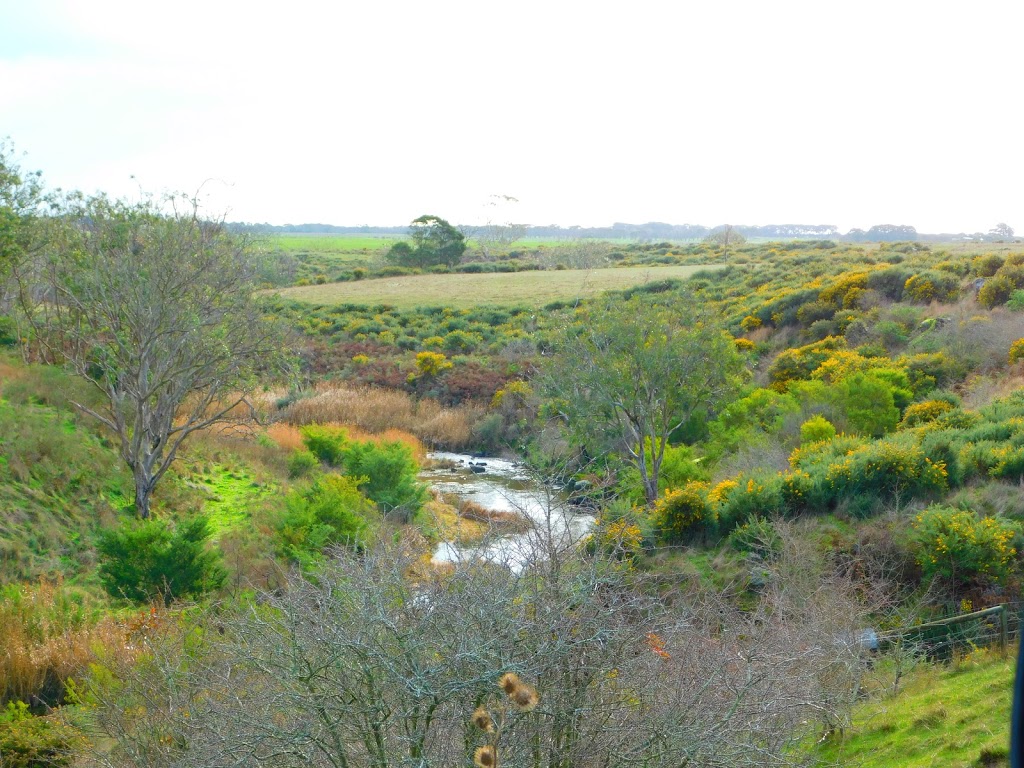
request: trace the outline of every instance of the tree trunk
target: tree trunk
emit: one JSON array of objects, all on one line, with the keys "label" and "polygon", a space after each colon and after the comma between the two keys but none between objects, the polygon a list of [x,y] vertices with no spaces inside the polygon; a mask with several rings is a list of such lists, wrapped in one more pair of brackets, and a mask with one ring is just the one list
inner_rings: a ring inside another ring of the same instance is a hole
[{"label": "tree trunk", "polygon": [[144,472],[137,470],[134,472],[135,486],[135,510],[138,517],[142,519],[149,519],[150,515],[150,507],[151,497],[155,484]]}]

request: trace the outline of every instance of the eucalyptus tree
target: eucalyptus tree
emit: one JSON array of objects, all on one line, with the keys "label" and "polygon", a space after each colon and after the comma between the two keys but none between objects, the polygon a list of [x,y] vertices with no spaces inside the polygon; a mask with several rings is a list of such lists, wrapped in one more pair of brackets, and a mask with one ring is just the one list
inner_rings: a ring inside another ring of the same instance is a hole
[{"label": "eucalyptus tree", "polygon": [[713,410],[735,393],[745,368],[731,336],[722,329],[716,318],[689,295],[640,294],[629,299],[609,298],[581,307],[558,334],[548,361],[537,382],[570,434],[581,444],[604,437],[604,442],[616,445],[638,469],[648,503],[656,500],[661,467],[671,436],[700,410]]}]

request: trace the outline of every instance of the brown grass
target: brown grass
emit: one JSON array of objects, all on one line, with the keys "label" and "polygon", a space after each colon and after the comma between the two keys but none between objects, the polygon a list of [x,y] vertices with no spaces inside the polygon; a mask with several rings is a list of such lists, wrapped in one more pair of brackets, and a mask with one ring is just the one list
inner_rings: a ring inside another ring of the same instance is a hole
[{"label": "brown grass", "polygon": [[[350,439],[359,442],[390,443],[399,442],[409,447],[417,461],[422,462],[426,459],[427,450],[422,441],[412,434],[403,430],[391,428],[375,433],[351,424],[330,422],[325,425],[343,428]],[[303,440],[300,428],[292,424],[279,422],[269,426],[266,431],[267,435],[282,448],[289,451],[303,448]]]},{"label": "brown grass", "polygon": [[125,620],[116,620],[109,616],[93,621],[74,600],[70,602],[60,583],[40,582],[39,584],[22,586],[18,592],[8,591],[0,601],[0,704],[14,700],[36,705],[56,706],[63,701],[67,681],[85,671],[89,664],[104,658],[128,659],[134,655],[138,633],[155,629],[163,617],[155,613],[143,613]]},{"label": "brown grass", "polygon": [[347,387],[335,385],[320,385],[312,396],[294,402],[280,414],[286,423],[299,426],[312,423],[349,425],[372,435],[380,435],[392,430],[413,435],[428,446],[442,446],[455,449],[467,446],[471,443],[473,425],[486,411],[482,406],[462,406],[458,408],[446,408],[433,400],[425,399],[417,401],[404,392],[366,387]]},{"label": "brown grass", "polygon": [[484,523],[495,528],[499,528],[504,532],[523,532],[530,529],[531,523],[526,517],[512,511],[496,510],[489,509],[479,504],[469,500],[464,500],[459,503],[458,511],[461,518]]}]

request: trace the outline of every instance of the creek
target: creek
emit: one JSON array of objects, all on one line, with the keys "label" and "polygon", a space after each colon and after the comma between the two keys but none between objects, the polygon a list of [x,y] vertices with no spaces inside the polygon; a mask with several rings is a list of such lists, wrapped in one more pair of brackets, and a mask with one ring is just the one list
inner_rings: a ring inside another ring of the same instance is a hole
[{"label": "creek", "polygon": [[434,549],[433,558],[436,562],[457,562],[478,559],[501,563],[518,572],[528,562],[546,557],[550,547],[562,548],[572,546],[585,537],[595,520],[593,515],[573,508],[559,489],[539,482],[527,472],[522,465],[503,459],[444,452],[432,452],[427,456],[439,466],[421,472],[420,478],[441,493],[454,495],[492,510],[518,513],[530,520],[533,525],[531,531],[494,537],[476,545],[464,546],[451,542],[442,542]]}]

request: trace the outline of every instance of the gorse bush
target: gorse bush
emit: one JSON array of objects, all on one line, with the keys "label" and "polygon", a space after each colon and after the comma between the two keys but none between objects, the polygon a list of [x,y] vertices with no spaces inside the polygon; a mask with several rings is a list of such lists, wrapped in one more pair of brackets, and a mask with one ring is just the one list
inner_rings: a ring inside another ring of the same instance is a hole
[{"label": "gorse bush", "polygon": [[800,439],[802,444],[814,443],[829,440],[835,437],[837,433],[835,428],[828,420],[818,414],[800,425]]},{"label": "gorse bush", "polygon": [[395,515],[405,523],[419,510],[426,498],[426,490],[416,479],[419,467],[410,447],[404,443],[396,441],[363,441],[349,440],[347,432],[341,428],[312,425],[302,428],[303,439],[309,451],[326,464],[358,479],[356,483],[363,494],[378,505],[382,512]]},{"label": "gorse bush", "polygon": [[344,450],[348,443],[347,432],[344,428],[317,424],[313,424],[301,428],[302,439],[306,449],[320,461],[332,467],[341,467],[343,460]]},{"label": "gorse bush", "polygon": [[715,521],[714,511],[707,503],[708,484],[703,482],[689,482],[682,488],[668,491],[656,501],[652,515],[654,525],[664,539],[670,542],[677,543],[690,540],[700,531],[714,525]]},{"label": "gorse bush", "polygon": [[1017,543],[1022,533],[1020,524],[1000,517],[981,517],[975,512],[936,505],[918,514],[912,525],[912,538],[918,552],[918,561],[926,577],[938,576],[958,588],[1004,583],[1017,567]]},{"label": "gorse bush", "polygon": [[395,516],[403,522],[408,522],[426,500],[426,489],[416,480],[419,467],[408,446],[399,442],[372,443],[368,441],[348,443],[343,452],[343,465],[347,473],[362,478],[358,488],[386,514]]},{"label": "gorse bush", "polygon": [[98,571],[101,583],[108,594],[140,603],[160,599],[167,605],[177,598],[195,598],[221,587],[226,578],[219,551],[208,546],[210,529],[207,517],[195,516],[172,527],[162,520],[150,520],[131,523],[102,535],[97,545],[100,556]]},{"label": "gorse bush", "polygon": [[948,401],[940,400],[931,400],[911,405],[906,408],[899,426],[901,429],[910,427],[914,427],[934,421],[944,414],[954,409],[954,405]]}]

